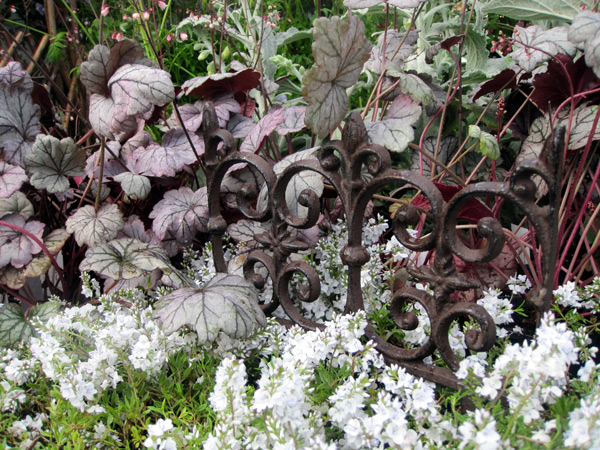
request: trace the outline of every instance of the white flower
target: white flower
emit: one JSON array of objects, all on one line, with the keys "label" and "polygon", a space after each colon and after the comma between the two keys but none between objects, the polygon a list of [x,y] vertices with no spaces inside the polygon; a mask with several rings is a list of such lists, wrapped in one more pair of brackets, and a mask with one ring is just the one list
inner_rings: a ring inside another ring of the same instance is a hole
[{"label": "white flower", "polygon": [[513,295],[523,294],[527,292],[532,286],[529,280],[526,275],[519,275],[515,276],[511,276],[507,282],[508,287]]},{"label": "white flower", "polygon": [[553,293],[558,304],[562,306],[568,307],[579,308],[583,306],[574,282],[570,281],[565,284],[557,288]]},{"label": "white flower", "polygon": [[160,419],[154,424],[148,426],[148,435],[154,437],[160,437],[164,435],[164,433],[168,432],[174,428],[172,420],[167,418],[168,419]]}]

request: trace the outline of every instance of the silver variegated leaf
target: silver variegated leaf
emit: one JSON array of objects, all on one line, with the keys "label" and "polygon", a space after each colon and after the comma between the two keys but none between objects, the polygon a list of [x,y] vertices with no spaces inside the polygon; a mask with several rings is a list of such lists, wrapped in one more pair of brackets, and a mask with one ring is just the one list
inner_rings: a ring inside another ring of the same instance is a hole
[{"label": "silver variegated leaf", "polygon": [[114,180],[120,183],[123,190],[130,198],[143,200],[147,197],[151,189],[150,179],[142,175],[137,175],[130,172],[124,172],[115,176]]},{"label": "silver variegated leaf", "polygon": [[[0,253],[0,267],[4,267],[10,264],[16,268],[20,268],[29,263],[32,259],[32,255],[41,251],[41,247],[27,235],[18,230],[6,225],[0,225],[0,246],[2,250]],[[12,214],[2,218],[2,221],[25,230],[41,241],[45,225],[41,222],[35,221],[26,222],[25,218],[18,214]]]},{"label": "silver variegated leaf", "polygon": [[24,182],[28,181],[28,178],[24,170],[20,167],[9,164],[4,161],[0,161],[0,199],[9,198],[14,192],[18,191]]},{"label": "silver variegated leaf", "polygon": [[116,204],[106,204],[99,209],[97,214],[93,206],[88,205],[78,209],[66,222],[66,228],[69,233],[73,233],[79,246],[87,245],[92,247],[115,238],[124,225],[123,217],[121,212]]},{"label": "silver variegated leaf", "polygon": [[557,27],[545,30],[537,24],[524,28],[516,25],[513,33],[514,43],[514,49],[510,56],[526,71],[530,72],[534,70],[539,63],[551,59],[551,55],[562,53],[573,57],[576,51],[576,46],[567,38],[568,30],[566,27]]},{"label": "silver variegated leaf", "polygon": [[[404,65],[404,61],[412,53],[414,46],[418,38],[418,31],[413,30],[403,33],[399,33],[391,29],[379,36],[377,44],[371,51],[371,55],[364,67],[377,74],[381,74],[384,60],[384,52],[385,54],[385,69],[398,72],[402,71]],[[384,43],[385,45],[385,53],[384,50]]]},{"label": "silver variegated leaf", "polygon": [[265,138],[271,134],[284,120],[284,109],[279,107],[277,108],[273,108],[263,117],[259,121],[245,138],[240,147],[240,152],[249,152],[253,153],[258,151],[260,149]]},{"label": "silver variegated leaf", "polygon": [[9,348],[16,348],[20,343],[28,341],[35,333],[35,329],[32,324],[28,322],[20,305],[14,303],[0,304],[0,347]]},{"label": "silver variegated leaf", "polygon": [[26,218],[27,218],[33,215],[35,211],[33,205],[24,193],[18,191],[8,198],[0,198],[0,218],[7,215],[16,213],[21,215]]},{"label": "silver variegated leaf", "polygon": [[161,298],[157,304],[154,316],[161,321],[163,330],[169,335],[185,326],[189,326],[197,332],[200,343],[207,344],[214,342],[221,331],[233,339],[241,339],[249,336],[258,328],[266,325],[266,319],[258,304],[258,294],[255,288],[243,278],[238,276],[225,274],[218,274],[201,289],[189,288],[179,289]]},{"label": "silver variegated leaf", "polygon": [[277,126],[276,130],[279,135],[283,136],[287,134],[299,131],[305,128],[305,116],[306,106],[292,106],[284,109],[283,114],[284,121]]},{"label": "silver variegated leaf", "polygon": [[[53,231],[44,238],[43,243],[53,256],[57,255],[71,235],[63,228]],[[25,267],[24,274],[25,277],[36,277],[44,274],[51,268],[51,262],[49,257],[44,253],[41,254],[33,258],[31,262]]]},{"label": "silver variegated leaf", "polygon": [[574,43],[584,50],[585,61],[588,66],[592,68],[596,76],[600,77],[600,13],[588,10],[584,10],[575,17],[568,31],[568,38]]},{"label": "silver variegated leaf", "polygon": [[384,146],[391,151],[398,152],[405,150],[414,137],[414,131],[412,125],[419,119],[421,112],[421,107],[407,95],[401,95],[394,100],[390,106],[385,120],[376,122],[366,122],[365,125],[370,139],[373,143]]}]

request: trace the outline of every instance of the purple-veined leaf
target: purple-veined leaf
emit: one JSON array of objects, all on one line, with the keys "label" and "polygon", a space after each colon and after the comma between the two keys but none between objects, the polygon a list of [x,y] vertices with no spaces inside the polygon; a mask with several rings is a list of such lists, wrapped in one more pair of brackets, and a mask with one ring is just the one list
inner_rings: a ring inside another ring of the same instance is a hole
[{"label": "purple-veined leaf", "polygon": [[94,130],[99,136],[103,136],[112,139],[115,133],[134,131],[137,127],[137,119],[133,116],[128,116],[118,121],[115,116],[116,112],[114,99],[110,97],[105,97],[98,94],[92,94],[90,97],[90,105],[89,120]]},{"label": "purple-veined leaf", "polygon": [[120,183],[123,190],[130,198],[143,200],[147,197],[151,189],[150,181],[147,177],[129,172],[124,172],[115,176],[114,180]]},{"label": "purple-veined leaf", "polygon": [[525,71],[530,72],[534,70],[539,63],[551,59],[551,55],[561,53],[573,56],[576,51],[576,47],[567,37],[568,29],[565,27],[557,27],[547,30],[537,25],[532,25],[525,28],[516,25],[513,33],[514,43],[514,49],[510,55]]},{"label": "purple-veined leaf", "polygon": [[205,76],[195,77],[185,82],[182,86],[182,93],[179,95],[185,95],[197,97],[202,97],[206,99],[212,98],[223,93],[234,93],[249,90],[258,86],[260,78],[260,74],[248,68],[244,68],[234,73],[221,73]]},{"label": "purple-veined leaf", "polygon": [[315,64],[312,68],[306,71],[303,77],[303,95],[309,105],[306,111],[305,119],[307,126],[317,133],[319,138],[323,138],[338,126],[348,110],[348,97],[345,90],[357,82],[365,62],[369,56],[372,45],[366,38],[364,25],[358,16],[352,15],[347,23],[338,17],[329,18],[319,18],[314,21],[314,42],[312,46]]},{"label": "purple-veined leaf", "polygon": [[129,238],[121,238],[87,249],[85,257],[80,266],[80,271],[93,271],[103,276],[118,280],[134,278],[150,274],[153,270],[158,269],[169,271],[171,266],[165,262],[169,259],[161,248],[153,245]]},{"label": "purple-veined leaf", "polygon": [[31,151],[25,158],[25,162],[27,169],[30,174],[30,183],[38,189],[45,189],[50,193],[65,192],[69,187],[68,176],[82,176],[84,173],[84,169],[86,157],[85,151],[77,146],[71,137],[60,140],[50,135],[38,135]]},{"label": "purple-veined leaf", "polygon": [[255,153],[260,149],[265,138],[271,134],[284,120],[283,108],[276,108],[274,107],[262,118],[259,121],[243,141],[240,147],[240,152],[248,152]]},{"label": "purple-veined leaf", "polygon": [[[134,166],[135,172],[141,175],[161,177],[159,176],[175,176],[176,173],[182,170],[184,166],[195,163],[197,160],[183,129],[181,127],[167,131],[163,137],[162,145],[152,144],[146,148],[140,147],[134,151],[132,158],[135,161]],[[204,154],[204,142],[196,134],[189,134],[198,155]]]},{"label": "purple-veined leaf", "polygon": [[168,231],[171,231],[177,242],[184,246],[191,244],[193,238],[197,232],[207,232],[208,214],[208,207],[206,187],[201,188],[195,192],[185,186],[177,190],[173,190],[166,192],[162,200],[157,203],[149,216],[153,220],[153,231],[160,239],[164,239]]},{"label": "purple-veined leaf", "polygon": [[247,137],[252,130],[256,124],[252,119],[241,114],[232,114],[231,118],[227,124],[227,130],[232,133],[234,138],[243,138]]},{"label": "purple-veined leaf", "polygon": [[287,134],[299,131],[305,128],[305,116],[306,106],[292,106],[283,110],[283,115],[284,119],[282,123],[277,126],[276,130],[279,135],[283,136]]},{"label": "purple-veined leaf", "polygon": [[[32,255],[41,251],[41,247],[27,236],[20,231],[16,230],[5,225],[0,225],[0,247],[2,250],[0,253],[0,268],[10,264],[17,269],[22,267],[29,263],[32,259]],[[2,217],[2,221],[6,222],[24,229],[42,241],[43,232],[45,227],[43,223],[36,221],[31,221],[26,223],[26,219],[17,213]]]},{"label": "purple-veined leaf", "polygon": [[35,333],[35,329],[33,325],[26,320],[22,307],[18,304],[14,303],[8,303],[4,304],[0,304],[0,347],[9,348],[16,348],[19,344],[27,342]]},{"label": "purple-veined leaf", "polygon": [[422,79],[417,75],[410,73],[401,72],[396,74],[400,79],[400,91],[404,94],[408,95],[416,102],[426,107],[432,99],[434,95],[432,88]]},{"label": "purple-veined leaf", "polygon": [[344,6],[348,7],[352,9],[360,9],[369,8],[374,6],[387,4],[390,6],[394,6],[398,8],[415,8],[419,6],[424,0],[344,0]]},{"label": "purple-veined leaf", "polygon": [[[400,72],[404,66],[404,60],[412,53],[414,46],[418,38],[418,31],[414,30],[409,31],[405,33],[399,33],[390,29],[387,31],[387,35],[384,33],[379,36],[377,44],[371,51],[370,59],[365,63],[365,68],[377,74],[381,74],[383,68],[384,56],[384,40],[385,42],[385,69],[389,71]],[[406,33],[408,34],[405,39]]]},{"label": "purple-veined leaf", "polygon": [[570,41],[576,44],[584,50],[585,61],[588,66],[593,69],[596,76],[600,77],[600,14],[589,10],[585,10],[576,15],[568,31],[568,37]]},{"label": "purple-veined leaf", "polygon": [[227,226],[227,232],[232,239],[238,243],[243,243],[248,248],[256,248],[261,246],[256,240],[256,236],[269,230],[270,224],[272,222],[263,223],[244,219],[240,220]]},{"label": "purple-veined leaf", "polygon": [[130,167],[130,161],[133,164],[132,156],[135,150],[141,147],[147,147],[155,142],[152,139],[152,138],[148,132],[142,129],[138,129],[138,131],[122,145],[120,151],[120,155],[128,167]]},{"label": "purple-veined leaf", "polygon": [[[240,104],[234,99],[232,93],[226,93],[212,100],[213,105],[218,119],[219,127],[224,128],[227,126],[231,114],[238,114],[242,112]],[[203,109],[206,102],[201,99],[193,104],[179,106],[179,111],[186,129],[190,132],[195,132],[200,128],[202,121],[203,113]],[[177,116],[174,110],[171,119],[177,124]]]},{"label": "purple-veined leaf", "polygon": [[[298,199],[302,191],[307,189],[315,192],[319,198],[322,195],[324,188],[323,178],[319,173],[311,170],[305,170],[292,177],[286,188],[285,196],[287,205],[293,215],[300,218],[306,217],[308,211],[307,207],[300,205]],[[320,147],[314,147],[309,149],[297,152],[287,156],[273,166],[273,171],[278,175],[282,174],[286,168],[298,161],[317,160],[315,153]],[[266,209],[268,199],[266,185],[264,185],[259,194],[257,205],[258,210]]]},{"label": "purple-veined leaf", "polygon": [[121,212],[116,204],[106,204],[99,209],[96,214],[93,206],[89,205],[80,208],[70,217],[66,220],[66,228],[68,232],[74,234],[76,241],[79,246],[87,245],[92,247],[115,238],[124,225],[123,217]]},{"label": "purple-veined leaf", "polygon": [[8,89],[15,90],[17,89],[27,93],[32,93],[34,85],[32,80],[27,71],[23,70],[20,63],[15,61],[11,61],[4,67],[0,69],[0,89]]},{"label": "purple-veined leaf", "polygon": [[[65,229],[61,228],[53,231],[44,238],[43,243],[53,256],[57,255],[71,235]],[[49,257],[44,253],[41,254],[33,258],[31,262],[26,266],[23,275],[26,277],[36,277],[45,274],[49,270],[52,265]]]},{"label": "purple-veined leaf", "polygon": [[189,288],[179,289],[161,298],[155,308],[154,317],[160,320],[165,333],[170,334],[185,326],[189,326],[196,331],[201,344],[209,344],[216,340],[221,331],[233,339],[239,339],[247,337],[258,328],[266,325],[266,319],[258,304],[258,294],[255,288],[243,278],[238,276],[225,274],[218,274],[201,289]]},{"label": "purple-veined leaf", "polygon": [[[115,158],[113,155],[119,157],[121,147],[118,141],[107,141],[105,145],[104,155],[103,178],[102,182],[105,183],[110,179],[127,170],[127,168],[124,163]],[[90,178],[93,176],[95,180],[98,180],[100,164],[99,163],[99,158],[100,152],[98,151],[88,157],[85,166],[85,174]]]},{"label": "purple-veined leaf", "polygon": [[384,146],[391,151],[398,152],[405,150],[414,137],[414,132],[412,125],[419,119],[421,112],[421,107],[407,95],[401,95],[394,100],[388,110],[385,120],[377,122],[370,122],[364,123],[370,139],[373,143]]},{"label": "purple-veined leaf", "polygon": [[150,243],[156,245],[160,245],[160,241],[153,232],[152,230],[146,230],[143,222],[139,218],[138,216],[132,215],[128,219],[123,228],[118,234],[118,238],[123,238],[123,237],[136,239],[142,242],[146,243]]},{"label": "purple-veined leaf", "polygon": [[20,167],[14,166],[3,161],[0,161],[0,198],[9,198],[14,192],[18,191],[24,182],[28,181],[28,178],[24,170]]},{"label": "purple-veined leaf", "polygon": [[18,191],[12,194],[9,198],[0,198],[0,218],[7,215],[12,214],[19,214],[26,218],[30,217],[35,213],[33,205],[24,193]]}]

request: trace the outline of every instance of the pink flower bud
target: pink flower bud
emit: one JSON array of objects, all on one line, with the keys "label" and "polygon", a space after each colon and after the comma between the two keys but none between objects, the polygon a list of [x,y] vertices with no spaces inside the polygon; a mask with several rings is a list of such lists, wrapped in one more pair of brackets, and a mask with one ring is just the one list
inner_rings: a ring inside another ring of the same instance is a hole
[{"label": "pink flower bud", "polygon": [[188,38],[188,34],[184,32],[180,32],[179,37],[181,41],[186,41]]},{"label": "pink flower bud", "polygon": [[148,11],[144,11],[143,14],[143,16],[145,20],[149,20],[150,16],[150,12]]},{"label": "pink flower bud", "polygon": [[109,10],[111,8],[107,5],[103,5],[101,9],[101,14],[104,18],[105,17],[109,14]]},{"label": "pink flower bud", "polygon": [[158,7],[162,10],[166,9],[167,5],[164,1],[160,0],[157,3]]},{"label": "pink flower bud", "polygon": [[136,12],[132,14],[132,19],[136,20],[140,20],[140,14]]}]

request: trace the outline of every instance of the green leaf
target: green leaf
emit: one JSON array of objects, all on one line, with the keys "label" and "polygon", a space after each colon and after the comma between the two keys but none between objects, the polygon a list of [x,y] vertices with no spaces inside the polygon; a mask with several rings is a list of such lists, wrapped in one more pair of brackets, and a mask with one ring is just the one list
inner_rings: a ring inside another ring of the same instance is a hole
[{"label": "green leaf", "polygon": [[596,12],[586,10],[581,12],[575,17],[571,26],[568,32],[568,38],[574,43],[584,50],[585,60],[586,64],[591,67],[596,75],[600,77],[600,14]]},{"label": "green leaf", "polygon": [[429,104],[433,96],[433,91],[430,86],[428,86],[426,82],[417,75],[408,73],[399,72],[393,74],[394,77],[398,77],[401,79],[400,86],[400,91],[404,94],[408,95],[416,102],[425,106]]},{"label": "green leaf", "polygon": [[467,70],[476,70],[484,68],[488,60],[489,52],[486,47],[486,37],[476,32],[470,27],[464,39],[466,66]]},{"label": "green leaf", "polygon": [[12,195],[8,198],[0,198],[0,218],[7,215],[17,213],[21,215],[26,218],[33,216],[35,212],[33,205],[26,196],[23,192],[17,191]]},{"label": "green leaf", "polygon": [[8,303],[6,304],[0,304],[0,347],[10,348],[14,348],[20,343],[26,341],[35,334],[35,329],[26,319],[23,311],[20,305],[13,303]]},{"label": "green leaf", "polygon": [[[80,266],[80,271],[94,271],[99,274],[117,280],[133,278],[148,274],[157,268],[162,269],[168,272],[171,268],[166,262],[168,259],[163,250],[154,245],[142,242],[136,239],[126,238],[121,238],[94,247],[87,250],[85,257]],[[157,254],[162,257],[156,257]]]},{"label": "green leaf", "polygon": [[79,148],[71,138],[67,138],[60,140],[52,136],[39,134],[36,138],[35,142],[30,153],[25,156],[25,164],[30,174],[30,183],[38,189],[45,189],[50,193],[61,193],[66,191],[69,187],[68,176],[82,176],[84,173],[84,169],[86,161],[86,155],[84,150]]},{"label": "green leaf", "polygon": [[120,183],[123,190],[130,198],[142,200],[145,199],[148,195],[151,189],[150,180],[146,176],[134,174],[130,172],[124,172],[115,176],[114,180]]},{"label": "green leaf", "polygon": [[179,289],[161,298],[156,305],[154,316],[162,322],[162,327],[165,333],[170,334],[186,326],[190,326],[197,332],[200,343],[206,344],[214,342],[220,331],[235,339],[245,338],[260,326],[266,326],[266,319],[258,304],[258,294],[255,288],[242,277],[220,273],[212,279],[201,289],[187,287]]},{"label": "green leaf", "polygon": [[500,154],[499,146],[495,137],[489,133],[482,131],[479,127],[474,125],[469,125],[469,136],[479,140],[479,144],[478,149],[481,154],[488,157],[493,160],[497,160],[499,158]]},{"label": "green leaf", "polygon": [[45,323],[51,318],[59,313],[63,309],[63,305],[57,301],[48,301],[33,306],[28,312],[27,318],[31,321],[36,319],[43,323]]},{"label": "green leaf", "polygon": [[304,86],[302,93],[309,105],[306,111],[305,120],[308,127],[312,129],[322,139],[338,126],[348,111],[348,99],[345,89],[350,87],[357,82],[365,62],[369,56],[372,45],[366,38],[364,25],[358,16],[352,16],[347,23],[338,17],[328,18],[319,18],[314,21],[314,42],[312,47],[315,64],[312,68],[306,71],[303,77]]},{"label": "green leaf", "polygon": [[412,125],[419,119],[421,112],[421,107],[407,95],[400,95],[391,104],[385,120],[377,122],[370,122],[364,123],[370,139],[373,143],[383,146],[394,152],[400,152],[406,149],[408,145],[414,138],[414,132]]},{"label": "green leaf", "polygon": [[66,222],[66,228],[69,233],[74,233],[76,241],[79,246],[87,245],[91,247],[98,244],[114,239],[119,231],[123,228],[124,223],[122,214],[116,204],[108,204],[101,207],[96,214],[93,206],[89,205],[78,209]]},{"label": "green leaf", "polygon": [[570,21],[581,9],[581,5],[593,6],[591,1],[573,0],[489,0],[483,2],[482,12],[485,14],[494,14],[503,15],[515,19],[525,21],[552,19],[557,19],[565,21]]}]

